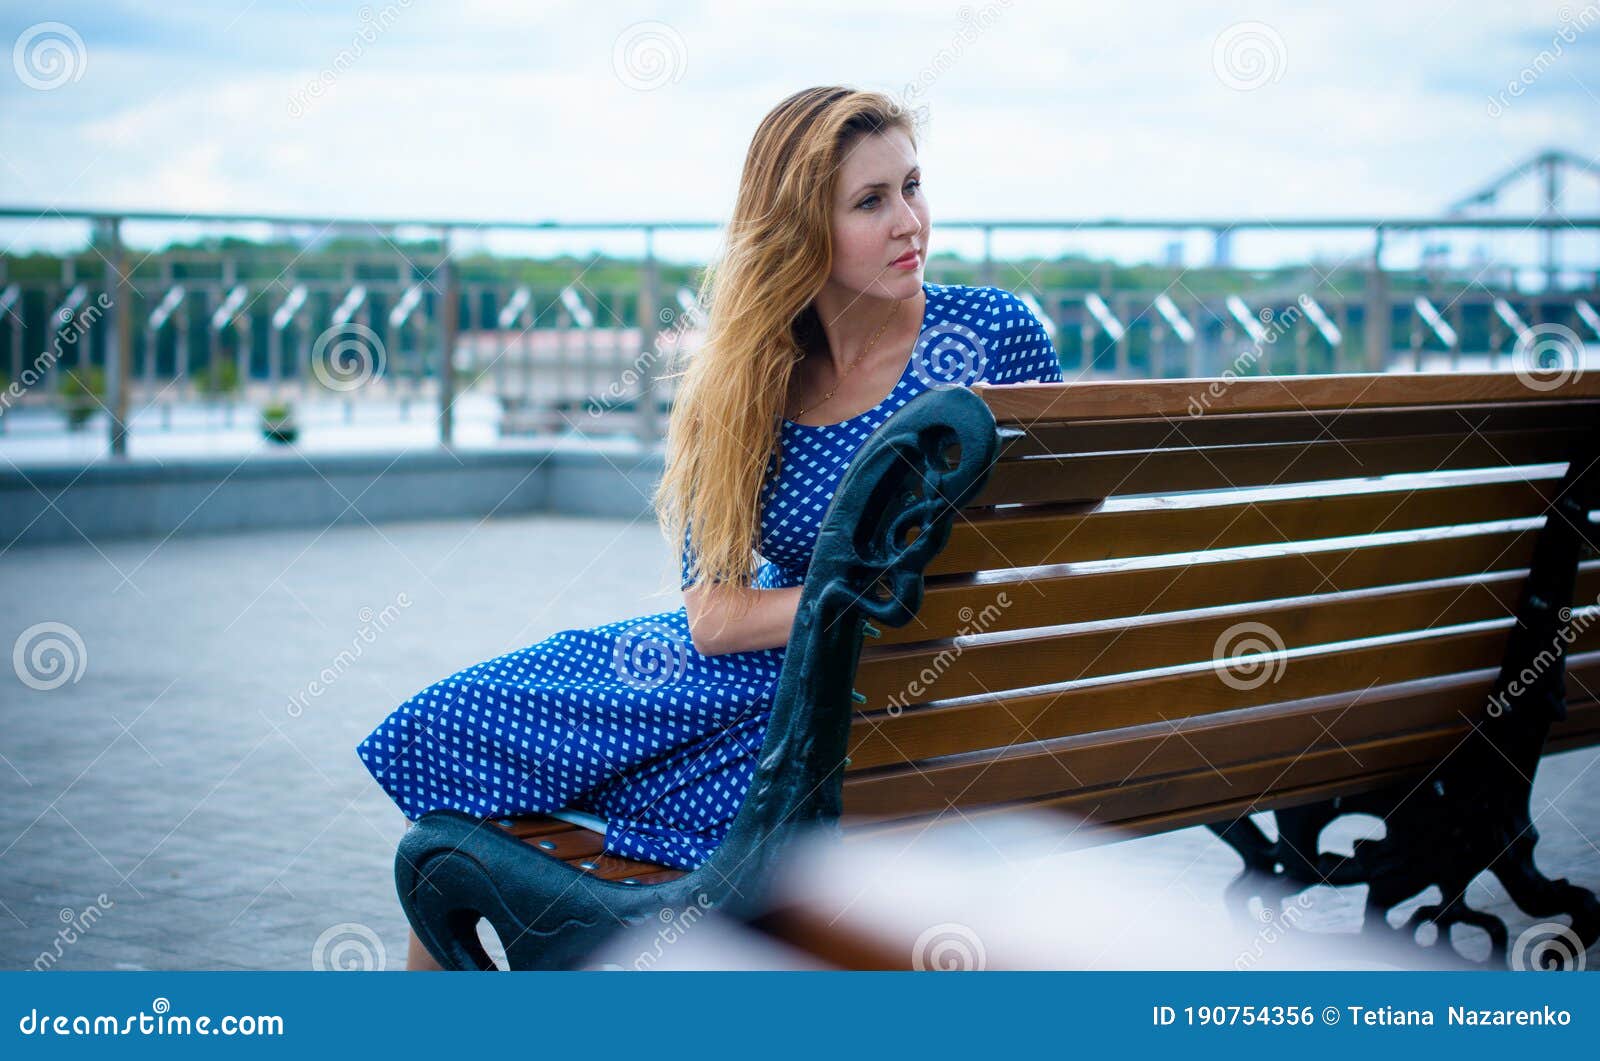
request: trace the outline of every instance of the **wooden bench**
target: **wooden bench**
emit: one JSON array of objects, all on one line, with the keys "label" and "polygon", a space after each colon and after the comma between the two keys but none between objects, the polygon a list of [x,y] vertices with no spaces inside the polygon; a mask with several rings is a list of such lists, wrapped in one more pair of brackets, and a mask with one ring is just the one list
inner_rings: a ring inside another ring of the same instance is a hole
[{"label": "wooden bench", "polygon": [[[1505,925],[1464,905],[1466,884],[1491,869],[1523,910],[1541,919],[1567,913],[1584,947],[1600,936],[1600,905],[1591,892],[1537,872],[1527,794],[1541,754],[1600,742],[1600,531],[1600,379],[1543,380],[1495,373],[1291,377],[937,388],[916,397],[867,440],[835,494],[806,580],[753,786],[722,847],[692,873],[600,854],[599,834],[551,815],[486,822],[447,810],[424,816],[402,840],[395,864],[402,905],[423,943],[446,968],[493,968],[475,933],[480,917],[494,925],[513,969],[574,967],[615,928],[692,905],[751,909],[792,832],[821,823],[849,839],[922,828],[932,817],[1049,808],[1141,833],[1208,824],[1246,859],[1237,894],[1367,883],[1367,929],[1389,935],[1387,911],[1436,884],[1444,901],[1418,909],[1409,925],[1471,923],[1490,933],[1492,961],[1506,958]],[[1375,813],[1388,834],[1343,857],[1318,849],[1321,827],[1344,813]],[[1247,815],[1275,811],[1279,837],[1270,840]]]}]

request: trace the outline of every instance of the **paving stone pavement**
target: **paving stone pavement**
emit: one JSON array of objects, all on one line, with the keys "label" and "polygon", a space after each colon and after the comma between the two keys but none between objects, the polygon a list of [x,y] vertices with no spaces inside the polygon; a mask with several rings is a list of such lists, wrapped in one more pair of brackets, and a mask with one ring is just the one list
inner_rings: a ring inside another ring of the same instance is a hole
[{"label": "paving stone pavement", "polygon": [[[72,674],[53,688],[32,688],[8,672],[0,716],[0,967],[16,969],[304,969],[349,963],[393,970],[403,968],[407,928],[393,891],[393,856],[404,818],[361,766],[353,748],[395,705],[441,676],[560,631],[678,607],[676,561],[653,522],[547,516],[403,523],[14,549],[0,562],[0,617],[7,644],[65,644]],[[1537,777],[1533,806],[1543,838],[1537,855],[1545,872],[1600,889],[1600,752],[1585,750],[1548,758]],[[1240,860],[1202,829],[1191,829],[1117,845],[1128,864],[1217,905]],[[1307,925],[1350,931],[1358,924],[1361,890],[1316,889]],[[1469,890],[1469,902],[1504,915],[1514,934],[1533,922],[1510,906],[1493,878],[1483,877]],[[1326,842],[1343,847],[1366,826],[1358,818],[1339,823]],[[28,663],[36,684],[54,684],[47,652]]]}]

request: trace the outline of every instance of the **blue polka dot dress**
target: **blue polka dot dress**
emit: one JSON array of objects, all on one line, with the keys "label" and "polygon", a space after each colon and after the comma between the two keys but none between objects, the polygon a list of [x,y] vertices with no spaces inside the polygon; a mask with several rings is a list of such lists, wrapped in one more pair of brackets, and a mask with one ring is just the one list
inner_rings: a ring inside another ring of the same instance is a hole
[{"label": "blue polka dot dress", "polygon": [[[410,820],[443,807],[482,817],[573,811],[603,820],[606,852],[692,870],[720,844],[749,789],[786,650],[778,648],[703,656],[691,644],[686,609],[626,619],[589,629],[565,629],[529,646],[471,666],[424,688],[392,712],[356,748],[364,765]],[[911,398],[932,386],[1062,380],[1058,359],[1044,328],[1017,297],[1004,289],[928,284],[922,331],[892,392],[876,407],[841,422],[814,427],[783,420],[777,475],[769,474],[762,493],[758,588],[802,585],[827,507],[850,460],[873,431]],[[680,565],[686,587],[693,538],[687,533]]]}]

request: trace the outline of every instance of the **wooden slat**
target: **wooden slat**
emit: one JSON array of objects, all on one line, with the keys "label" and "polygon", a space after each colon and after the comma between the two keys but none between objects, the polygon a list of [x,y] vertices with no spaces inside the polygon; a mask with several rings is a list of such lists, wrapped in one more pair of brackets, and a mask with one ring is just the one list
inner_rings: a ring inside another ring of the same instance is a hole
[{"label": "wooden slat", "polygon": [[[849,756],[859,769],[914,762],[933,757],[1007,747],[1017,743],[1206,714],[1471,671],[1502,658],[1510,620],[1501,626],[1360,647],[1316,651],[1284,661],[1273,679],[1252,685],[1235,674],[1230,683],[1217,668],[1103,683],[1068,689],[979,698],[889,712],[859,713],[852,727]],[[1581,652],[1600,646],[1600,623],[1583,630],[1568,651]]]},{"label": "wooden slat", "polygon": [[[1271,798],[1281,785],[1289,789],[1311,784],[1336,785],[1335,794],[1351,794],[1376,788],[1371,775],[1417,784],[1424,780],[1441,760],[1461,745],[1471,726],[1464,720],[1447,730],[1388,738],[1345,748],[1325,748],[1298,756],[1226,770],[1225,780],[1208,771],[1195,774],[1193,783],[1180,787],[1158,779],[1123,801],[1120,790],[1099,803],[1110,821],[1133,823],[1180,808],[1222,803],[1240,792],[1265,783],[1264,794],[1251,799],[1254,811],[1304,803],[1304,799],[1289,801]],[[1075,793],[1064,797],[1032,804],[1042,809],[1068,810],[1090,806],[1091,793]],[[1570,707],[1585,729],[1591,730],[1600,725],[1600,705],[1592,702]],[[1351,771],[1352,755],[1375,769]],[[1226,816],[1201,819],[1212,821],[1230,821]]]},{"label": "wooden slat", "polygon": [[511,818],[508,830],[542,853],[554,858],[567,859],[584,857],[602,850],[603,835],[594,831],[562,820],[542,815],[530,815]]},{"label": "wooden slat", "polygon": [[569,864],[590,876],[608,880],[618,880],[631,879],[638,883],[646,883],[641,879],[648,875],[652,880],[669,879],[687,872],[658,864],[610,854],[597,854],[581,860],[568,859]]},{"label": "wooden slat", "polygon": [[507,819],[499,819],[495,822],[519,838],[541,837],[549,834],[569,832],[582,828],[567,821],[542,814],[530,814]]},{"label": "wooden slat", "polygon": [[1600,401],[1562,401],[1533,404],[1523,402],[1504,404],[1232,414],[1192,417],[1044,422],[1028,424],[1021,433],[1004,431],[999,458],[1177,447],[1324,441],[1353,441],[1410,435],[1451,434],[1531,428],[1581,428],[1600,422]]},{"label": "wooden slat", "polygon": [[1196,551],[1542,516],[1559,487],[1559,478],[1447,482],[1418,477],[1392,489],[1354,493],[1325,492],[1305,486],[1299,496],[1277,496],[1259,489],[1211,505],[1174,505],[1170,499],[1127,500],[1109,503],[1122,508],[1069,511],[1037,507],[969,511],[954,521],[948,541],[925,570],[930,575]]},{"label": "wooden slat", "polygon": [[[922,760],[918,764],[847,773],[845,784],[845,811],[857,822],[942,812],[946,809],[1041,798],[1078,789],[1093,789],[1297,754],[1319,746],[1349,746],[1388,735],[1454,725],[1466,718],[1480,718],[1498,668],[1485,668],[1457,675],[1378,687],[1354,696],[1339,694],[1121,729],[1098,731],[1048,742],[1031,742],[996,751]],[[1574,704],[1592,701],[1582,689],[1600,689],[1600,655],[1573,658],[1569,667]],[[1352,770],[1367,765],[1351,760]]]},{"label": "wooden slat", "polygon": [[[1407,767],[1310,785],[1275,787],[1273,796],[1237,796],[1201,805],[1172,809],[1111,822],[1093,818],[1094,824],[1086,824],[1074,813],[1063,812],[1062,819],[1070,829],[1073,846],[1122,841],[1132,835],[1149,835],[1215,822],[1228,822],[1249,814],[1323,801],[1338,796],[1351,795],[1402,782],[1414,782],[1427,768]],[[843,842],[869,841],[886,835],[915,834],[929,827],[930,818],[923,816],[878,822],[870,821],[851,824],[841,832]],[[1033,800],[962,809],[962,818],[978,820],[1019,810],[1042,811],[1062,811],[1055,801]]]},{"label": "wooden slat", "polygon": [[1530,560],[1536,528],[1450,536],[1421,531],[1414,540],[1236,558],[1220,552],[1204,562],[1154,566],[1133,561],[1083,570],[1070,564],[993,574],[944,576],[927,579],[921,608],[905,626],[882,629],[873,646],[949,637],[964,633],[988,633],[1324,593],[1525,568]]},{"label": "wooden slat", "polygon": [[[1420,771],[1411,766],[1316,784],[1274,788],[1270,796],[1236,797],[1198,806],[1163,811],[1120,820],[1114,824],[1115,834],[1150,835],[1211,823],[1226,823],[1254,813],[1301,806],[1341,796],[1349,796],[1400,783],[1414,784]],[[1030,809],[1059,812],[1061,808],[1051,805],[1030,804]],[[902,820],[898,828],[922,826]],[[985,816],[986,811],[977,811],[975,817]]]},{"label": "wooden slat", "polygon": [[[1464,584],[1459,580],[1412,587],[1298,598],[1271,604],[1178,618],[1137,619],[1127,622],[977,641],[945,639],[902,646],[863,648],[854,686],[866,699],[860,710],[871,711],[1013,689],[1193,663],[1211,659],[1222,638],[1243,622],[1265,625],[1290,649],[1505,618],[1512,614],[1527,573],[1514,570]],[[1600,596],[1600,560],[1582,566],[1574,599],[1589,602]]]},{"label": "wooden slat", "polygon": [[1600,398],[1600,375],[1580,374],[1549,390],[1536,390],[1524,384],[1513,371],[1485,373],[1447,373],[1319,375],[1165,380],[1129,380],[1014,386],[973,385],[972,390],[985,400],[999,424],[1038,422],[1048,420],[1177,417],[1218,414],[1516,402],[1538,403]]},{"label": "wooden slat", "polygon": [[[1342,749],[1317,749],[1297,755],[1181,774],[1170,777],[1136,780],[1102,789],[1074,789],[1048,800],[1031,801],[1027,805],[1048,807],[1081,815],[1091,821],[1107,824],[1225,800],[1242,792],[1270,794],[1275,785],[1294,786],[1358,778],[1370,771],[1406,768],[1441,759],[1459,744],[1467,727],[1464,723],[1451,729],[1377,739]],[[1350,757],[1352,752],[1365,766],[1358,769]]]},{"label": "wooden slat", "polygon": [[[677,878],[687,872],[682,869],[603,853],[603,835],[596,831],[545,815],[526,815],[505,819],[494,819],[495,824],[523,840],[542,855],[565,861],[581,872],[606,880],[634,879],[639,883],[656,883]],[[593,863],[592,870],[582,863]]]},{"label": "wooden slat", "polygon": [[[1020,809],[1061,811],[1091,822],[1150,832],[1210,822],[1227,822],[1247,814],[1372,790],[1388,784],[1421,783],[1439,762],[1459,747],[1471,727],[1464,720],[1449,728],[1376,739],[1345,747],[1326,747],[1287,757],[1223,768],[1090,790],[1078,789],[1050,798],[962,809],[963,817],[975,820]],[[900,830],[919,830],[928,826],[928,815],[882,822],[847,821],[847,836],[864,839]],[[1591,702],[1569,707],[1580,733],[1600,732],[1600,704]],[[1558,723],[1564,734],[1570,724]],[[1355,758],[1364,765],[1356,770]]]},{"label": "wooden slat", "polygon": [[1280,484],[1474,468],[1497,468],[1567,461],[1586,432],[1574,430],[1529,430],[1470,434],[1457,433],[1362,441],[1272,444],[1153,450],[1098,455],[1033,457],[998,462],[971,506],[1091,500],[1121,495],[1232,489]]}]

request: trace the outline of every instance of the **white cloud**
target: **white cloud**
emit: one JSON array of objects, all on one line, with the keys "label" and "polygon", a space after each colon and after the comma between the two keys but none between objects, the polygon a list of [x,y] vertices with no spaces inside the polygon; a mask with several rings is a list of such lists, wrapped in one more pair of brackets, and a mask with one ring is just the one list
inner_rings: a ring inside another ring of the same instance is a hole
[{"label": "white cloud", "polygon": [[[1555,5],[1361,3],[1310,11],[1286,4],[1247,4],[1226,13],[1172,3],[1129,9],[1012,1],[984,31],[963,38],[956,10],[917,3],[570,5],[535,12],[509,1],[444,12],[414,3],[315,99],[304,92],[360,28],[354,16],[306,21],[294,5],[265,3],[242,14],[172,14],[154,38],[120,40],[84,29],[94,57],[83,82],[49,93],[0,88],[0,142],[29,145],[0,170],[0,198],[22,203],[370,216],[720,219],[726,215],[746,146],[759,118],[784,95],[806,85],[839,82],[895,91],[922,76],[932,120],[922,155],[936,217],[1434,213],[1499,170],[1551,143],[1581,150],[1600,140],[1593,71],[1571,55],[1502,118],[1485,114],[1486,93],[1517,73],[1558,25]],[[655,18],[683,39],[682,77],[651,92],[629,87],[613,70],[613,44],[631,24]],[[1265,22],[1282,42],[1282,77],[1250,92],[1226,87],[1213,69],[1215,41],[1235,20]],[[204,20],[204,46],[185,50],[181,26]]]}]

